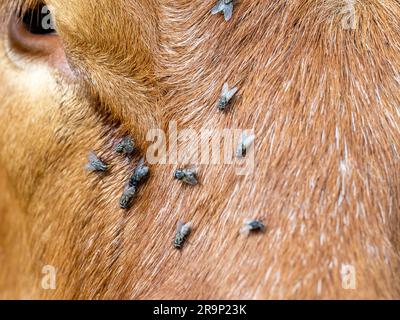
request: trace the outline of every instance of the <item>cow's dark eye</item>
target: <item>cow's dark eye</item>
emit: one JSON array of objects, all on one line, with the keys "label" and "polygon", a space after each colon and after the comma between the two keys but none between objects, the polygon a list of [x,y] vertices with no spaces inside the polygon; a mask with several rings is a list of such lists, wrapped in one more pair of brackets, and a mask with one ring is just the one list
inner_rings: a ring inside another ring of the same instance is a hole
[{"label": "cow's dark eye", "polygon": [[44,3],[40,3],[35,7],[28,10],[22,14],[22,21],[24,26],[27,31],[33,34],[37,35],[41,35],[54,34],[55,32],[54,20],[52,15],[48,7]]}]

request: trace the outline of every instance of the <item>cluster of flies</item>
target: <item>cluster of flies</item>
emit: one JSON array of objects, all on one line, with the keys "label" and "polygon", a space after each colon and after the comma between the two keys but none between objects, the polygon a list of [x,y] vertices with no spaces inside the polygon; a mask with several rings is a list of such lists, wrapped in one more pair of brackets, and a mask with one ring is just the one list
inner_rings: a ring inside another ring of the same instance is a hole
[{"label": "cluster of flies", "polygon": [[[134,199],[137,193],[138,188],[148,177],[150,173],[149,167],[145,165],[144,159],[142,158],[134,170],[127,183],[120,199],[119,204],[121,208],[127,210],[131,208]],[[130,136],[126,136],[115,146],[114,151],[118,154],[124,155],[127,159],[131,160],[133,156],[136,151],[135,145],[133,140]],[[106,172],[109,170],[110,166],[96,155],[93,151],[89,153],[88,161],[89,161],[86,167],[87,170],[93,172]]]},{"label": "cluster of flies", "polygon": [[[134,170],[125,187],[119,202],[120,207],[126,210],[130,209],[137,192],[138,187],[147,179],[150,173],[150,168],[146,165],[143,157]],[[173,242],[173,246],[177,249],[181,249],[192,230],[193,226],[192,222],[185,223],[178,220],[176,232]],[[174,179],[189,185],[194,186],[199,184],[196,168],[181,168],[174,171]],[[224,83],[217,106],[219,110],[225,111],[232,100],[238,91],[237,87],[230,89],[228,83]],[[114,150],[116,153],[124,155],[130,160],[136,150],[132,137],[126,136],[117,144]],[[219,0],[210,12],[213,14],[222,13],[226,21],[232,19],[234,0]],[[102,160],[94,153],[90,152],[86,169],[92,172],[107,172],[110,166]],[[266,228],[260,220],[245,220],[239,233],[247,235],[251,232],[263,232]],[[246,156],[248,148],[254,143],[254,135],[249,136],[243,134],[236,151],[236,155],[241,158]]]}]

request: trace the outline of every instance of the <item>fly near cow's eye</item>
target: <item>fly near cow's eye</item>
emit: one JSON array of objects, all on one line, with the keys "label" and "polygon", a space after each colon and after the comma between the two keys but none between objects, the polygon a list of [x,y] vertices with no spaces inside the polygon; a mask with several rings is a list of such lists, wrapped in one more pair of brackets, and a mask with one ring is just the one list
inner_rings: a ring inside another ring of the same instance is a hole
[{"label": "fly near cow's eye", "polygon": [[233,12],[233,4],[234,0],[218,0],[218,3],[212,8],[211,13],[213,15],[221,12],[222,13],[224,14],[225,21],[229,21],[231,19]]},{"label": "fly near cow's eye", "polygon": [[188,169],[177,169],[174,174],[174,178],[177,180],[182,181],[187,184],[192,185],[197,185],[198,183],[197,172],[195,168],[192,168]]},{"label": "fly near cow's eye", "polygon": [[227,107],[231,100],[234,96],[237,93],[238,89],[237,87],[232,88],[234,89],[229,90],[229,86],[228,83],[225,83],[222,90],[220,98],[218,102],[218,108],[222,111],[224,111]]},{"label": "fly near cow's eye", "polygon": [[192,222],[185,224],[181,221],[178,221],[177,226],[176,234],[174,239],[173,244],[176,249],[181,249],[187,237],[190,233],[192,229]]},{"label": "fly near cow's eye", "polygon": [[86,165],[86,169],[91,172],[106,172],[109,168],[108,164],[107,164],[100,159],[94,152],[90,152],[88,158],[88,164]]}]

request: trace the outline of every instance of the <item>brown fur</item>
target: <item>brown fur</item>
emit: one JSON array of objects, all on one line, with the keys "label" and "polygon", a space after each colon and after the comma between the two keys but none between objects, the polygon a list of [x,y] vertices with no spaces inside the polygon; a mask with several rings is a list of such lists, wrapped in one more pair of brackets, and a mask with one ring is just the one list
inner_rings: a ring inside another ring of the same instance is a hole
[{"label": "brown fur", "polygon": [[[0,161],[1,165],[0,248],[0,298],[130,298],[400,298],[399,268],[400,122],[399,114],[400,70],[400,3],[394,0],[359,0],[356,4],[359,23],[355,30],[344,30],[340,25],[342,0],[303,0],[239,1],[230,22],[208,13],[216,1],[108,0],[67,1],[49,0],[54,9],[59,34],[73,74],[69,77],[51,67],[42,59],[23,59],[17,68],[5,54],[7,23],[13,1],[6,1],[0,8],[2,12],[0,54]],[[173,165],[153,165],[151,178],[141,190],[133,208],[127,213],[119,209],[118,200],[131,169],[111,149],[125,132],[132,132],[142,151],[146,149],[145,134],[149,128],[166,128],[169,121],[177,121],[179,128],[253,128],[256,133],[256,174],[239,177],[229,165],[200,166],[201,186],[192,189],[172,180]],[[240,86],[240,92],[231,111],[226,114],[216,112],[215,105],[224,81]],[[113,164],[112,171],[101,179],[84,171],[87,153],[92,149]],[[192,220],[195,228],[183,251],[174,251],[171,242],[178,219]],[[260,217],[268,227],[264,235],[245,238],[237,236],[242,221],[250,216]],[[343,290],[339,271],[342,264],[353,264],[357,272],[357,290]],[[57,290],[41,290],[41,271],[44,264],[57,267]]]}]

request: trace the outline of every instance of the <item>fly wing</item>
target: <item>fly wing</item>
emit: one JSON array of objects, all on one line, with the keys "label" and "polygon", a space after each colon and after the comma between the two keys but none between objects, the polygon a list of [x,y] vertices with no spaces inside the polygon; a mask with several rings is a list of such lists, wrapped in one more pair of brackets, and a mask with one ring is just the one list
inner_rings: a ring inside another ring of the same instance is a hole
[{"label": "fly wing", "polygon": [[95,171],[95,168],[94,163],[96,163],[100,161],[94,152],[90,152],[88,156],[88,163],[85,167],[87,171]]},{"label": "fly wing", "polygon": [[221,96],[226,97],[229,93],[229,87],[228,83],[225,83],[223,86],[221,94]]},{"label": "fly wing", "polygon": [[191,185],[196,185],[198,184],[197,173],[197,168],[194,166],[191,167],[186,169],[185,170],[185,175],[183,179],[185,182]]},{"label": "fly wing", "polygon": [[86,170],[90,172],[94,171],[94,168],[90,163],[86,165],[85,168]]},{"label": "fly wing", "polygon": [[142,167],[144,165],[145,161],[144,157],[142,157],[139,161],[137,167],[138,168]]},{"label": "fly wing", "polygon": [[135,176],[136,175],[139,175],[142,170],[144,166],[145,161],[144,158],[141,158],[138,163],[134,171]]},{"label": "fly wing", "polygon": [[181,232],[184,225],[184,224],[180,219],[177,224],[177,227],[176,232],[179,233]]},{"label": "fly wing", "polygon": [[243,221],[243,225],[248,225],[254,220],[248,219],[246,219]]},{"label": "fly wing", "polygon": [[224,0],[218,0],[218,3],[212,8],[211,13],[213,15],[218,13],[224,10],[225,7]]},{"label": "fly wing", "polygon": [[229,21],[232,17],[233,13],[233,2],[230,3],[224,6],[224,15],[225,21]]},{"label": "fly wing", "polygon": [[227,93],[226,96],[226,97],[229,102],[238,91],[238,88],[236,87],[234,88]]},{"label": "fly wing", "polygon": [[192,228],[193,223],[191,221],[181,227],[181,233],[185,235],[188,235],[190,232]]},{"label": "fly wing", "polygon": [[250,231],[250,224],[252,220],[248,219],[246,219],[243,221],[243,225],[241,229],[240,230],[240,234],[248,235]]},{"label": "fly wing", "polygon": [[98,157],[96,156],[94,152],[90,152],[88,156],[88,159],[90,163],[98,161]]},{"label": "fly wing", "polygon": [[240,230],[240,232],[239,230],[240,234],[247,235],[250,233],[250,229],[248,225],[244,225]]},{"label": "fly wing", "polygon": [[245,137],[243,144],[247,147],[245,148],[249,148],[252,145],[255,140],[255,136],[253,135],[251,135],[247,137]]},{"label": "fly wing", "polygon": [[184,179],[185,182],[191,185],[196,185],[198,184],[198,180],[196,176],[196,174],[194,171],[193,173],[186,175]]}]

